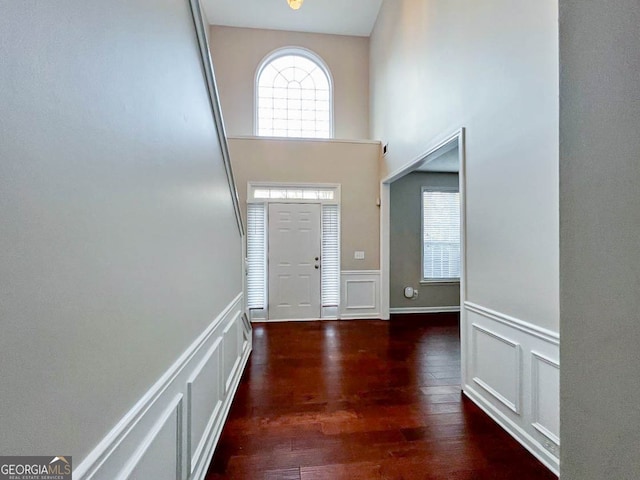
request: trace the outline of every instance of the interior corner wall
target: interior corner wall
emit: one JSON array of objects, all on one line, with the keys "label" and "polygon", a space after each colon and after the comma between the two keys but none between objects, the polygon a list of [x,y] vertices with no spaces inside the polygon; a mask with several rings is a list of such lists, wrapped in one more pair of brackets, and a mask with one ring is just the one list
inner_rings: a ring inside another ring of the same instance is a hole
[{"label": "interior corner wall", "polygon": [[340,139],[367,139],[369,132],[369,39],[365,37],[334,35],[216,26],[211,26],[210,31],[210,42],[213,61],[217,74],[217,80],[227,132],[231,136],[254,136],[254,110],[256,73],[262,59],[276,49],[293,46],[307,48],[321,57],[330,69],[334,85],[334,137]]},{"label": "interior corner wall", "polygon": [[[229,144],[242,210],[246,216],[247,182],[306,183],[336,183],[341,185],[341,270],[379,270],[379,208],[376,204],[379,194],[378,164],[380,145],[374,142],[364,143],[333,141],[317,141],[286,139],[230,138]],[[366,254],[363,260],[354,259],[354,251],[362,251]]]},{"label": "interior corner wall", "polygon": [[[4,455],[71,455],[76,468],[212,323],[242,292],[241,243],[208,94],[191,12],[188,1],[158,0],[69,1],[3,1],[0,19],[0,139],[0,252],[0,319],[0,385],[0,451]],[[160,439],[179,437],[166,451],[143,432],[147,452],[173,463],[181,441],[172,422],[156,432]],[[130,446],[124,437],[117,437],[127,448],[115,471],[98,478],[116,478],[140,445]],[[136,426],[153,429],[155,418],[136,417]],[[237,344],[242,336],[233,324],[223,326],[232,333]],[[186,399],[172,404],[181,418]],[[139,478],[160,478],[143,472],[136,469]],[[212,362],[213,372],[220,362]]]},{"label": "interior corner wall", "polygon": [[640,233],[640,96],[640,3],[635,0],[608,2],[586,2],[578,0],[560,0],[560,249],[562,365],[561,390],[562,480],[640,479],[640,428],[638,365],[639,361],[640,327],[637,316],[640,309],[638,240]]},{"label": "interior corner wall", "polygon": [[383,167],[382,177],[400,168],[461,127],[466,128],[467,300],[544,328],[557,332],[559,315],[558,182],[558,0],[501,0],[490,2],[433,0],[384,1],[371,37],[371,111],[372,137],[390,145]]},{"label": "interior corner wall", "polygon": [[461,323],[463,391],[553,471],[558,473],[560,444],[559,419],[559,90],[558,0],[498,0],[489,2],[437,0],[384,1],[370,40],[372,137],[389,144],[382,171],[382,178],[399,170],[463,127],[465,134],[464,159],[465,261]]},{"label": "interior corner wall", "polygon": [[[421,284],[422,276],[422,187],[437,187],[458,188],[458,173],[413,172],[391,184],[390,190],[390,308],[430,308],[460,306],[460,286],[453,284]],[[404,296],[405,286],[410,286],[419,292],[417,298],[409,299]]]}]

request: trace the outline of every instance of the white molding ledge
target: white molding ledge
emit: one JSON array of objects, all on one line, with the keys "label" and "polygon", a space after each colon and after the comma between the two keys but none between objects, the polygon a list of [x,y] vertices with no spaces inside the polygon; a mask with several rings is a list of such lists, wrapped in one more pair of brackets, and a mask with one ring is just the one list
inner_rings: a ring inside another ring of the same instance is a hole
[{"label": "white molding ledge", "polygon": [[226,137],[231,140],[245,140],[268,141],[304,142],[325,143],[337,143],[356,144],[377,145],[381,145],[380,141],[361,139],[322,138],[289,137],[259,136],[255,135],[233,135]]},{"label": "white molding ledge", "polygon": [[546,329],[513,317],[496,311],[471,302],[465,301],[464,305],[467,310],[492,319],[496,321],[517,329],[523,332],[546,341],[555,345],[559,345],[560,342],[559,333]]},{"label": "white molding ledge", "polygon": [[220,148],[227,179],[229,190],[231,196],[236,220],[240,236],[244,236],[245,232],[237,189],[230,157],[225,126],[223,118],[217,83],[210,53],[208,36],[209,26],[204,17],[200,3],[201,0],[189,0],[189,3],[200,53],[201,61],[204,72],[205,80]]},{"label": "white molding ledge", "polygon": [[438,306],[434,307],[390,307],[390,314],[419,314],[442,313],[456,313],[461,311],[460,306]]}]

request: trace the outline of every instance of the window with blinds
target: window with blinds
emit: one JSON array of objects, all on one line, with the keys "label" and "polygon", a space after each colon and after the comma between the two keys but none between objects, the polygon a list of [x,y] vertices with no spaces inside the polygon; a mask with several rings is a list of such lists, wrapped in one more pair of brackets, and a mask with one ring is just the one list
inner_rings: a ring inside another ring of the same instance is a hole
[{"label": "window with blinds", "polygon": [[427,281],[450,280],[460,279],[460,197],[459,192],[451,191],[434,191],[423,189],[422,194],[422,202],[423,222],[422,226],[423,238],[423,280]]},{"label": "window with blinds", "polygon": [[271,136],[317,138],[330,138],[332,129],[332,94],[329,74],[322,61],[309,51],[298,49],[287,49],[283,52],[276,52],[275,56],[270,56],[260,68],[256,84],[257,112],[257,135],[262,136]]},{"label": "window with blinds", "polygon": [[322,206],[322,231],[321,254],[321,303],[323,307],[339,306],[340,274],[340,240],[339,229],[340,225],[339,216],[339,205],[326,204]]},{"label": "window with blinds", "polygon": [[266,304],[267,259],[266,250],[266,213],[265,204],[248,204],[247,214],[247,304],[249,309],[266,309]]}]

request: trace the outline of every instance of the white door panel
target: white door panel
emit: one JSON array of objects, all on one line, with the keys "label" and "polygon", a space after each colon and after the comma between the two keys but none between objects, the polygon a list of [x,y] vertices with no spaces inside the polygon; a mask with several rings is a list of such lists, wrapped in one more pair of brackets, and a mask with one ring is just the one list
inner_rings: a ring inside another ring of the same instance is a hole
[{"label": "white door panel", "polygon": [[320,319],[320,242],[321,238],[320,221],[320,204],[285,204],[271,203],[269,209],[269,320],[298,319]]}]

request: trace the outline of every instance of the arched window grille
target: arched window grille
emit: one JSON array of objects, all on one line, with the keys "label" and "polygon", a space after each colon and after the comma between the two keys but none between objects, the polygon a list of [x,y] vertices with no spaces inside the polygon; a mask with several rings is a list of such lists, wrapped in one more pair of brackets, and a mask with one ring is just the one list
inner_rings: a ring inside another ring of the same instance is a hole
[{"label": "arched window grille", "polygon": [[332,91],[331,78],[328,70],[320,59],[312,53],[303,49],[283,49],[265,58],[258,71],[256,82],[256,132],[258,136],[298,137],[305,138],[331,138],[333,129],[332,120]]}]

